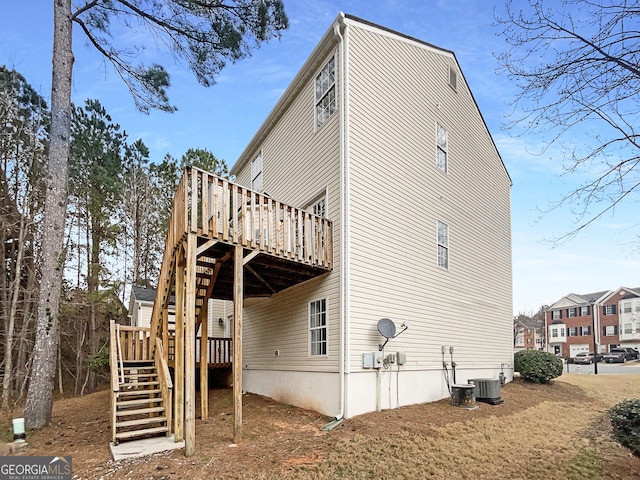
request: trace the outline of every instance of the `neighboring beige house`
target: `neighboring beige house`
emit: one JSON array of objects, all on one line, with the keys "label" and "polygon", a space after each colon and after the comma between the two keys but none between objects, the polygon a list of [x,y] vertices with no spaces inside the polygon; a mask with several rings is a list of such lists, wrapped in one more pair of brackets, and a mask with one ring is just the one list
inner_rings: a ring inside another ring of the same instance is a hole
[{"label": "neighboring beige house", "polygon": [[[457,384],[475,378],[496,378],[503,369],[508,381],[512,380],[513,343],[510,205],[510,178],[457,62],[455,53],[342,13],[335,20],[231,170],[238,183],[290,205],[300,206],[333,222],[333,271],[264,298],[245,298],[243,320],[243,389],[340,418],[397,406],[438,400],[449,396],[447,382],[452,383],[451,361],[456,363]],[[385,340],[376,327],[381,318],[390,318],[400,333],[403,322],[409,328],[378,352]],[[300,235],[309,235],[301,226]]]},{"label": "neighboring beige house", "polygon": [[[156,289],[133,285],[131,291],[129,305],[129,309],[130,325],[134,327],[149,327],[152,313],[153,305],[156,295]],[[208,321],[208,333],[210,338],[230,338],[232,335],[232,330],[233,302],[218,300],[209,300]],[[173,298],[172,297],[169,307],[169,329],[175,330],[175,310]]]}]

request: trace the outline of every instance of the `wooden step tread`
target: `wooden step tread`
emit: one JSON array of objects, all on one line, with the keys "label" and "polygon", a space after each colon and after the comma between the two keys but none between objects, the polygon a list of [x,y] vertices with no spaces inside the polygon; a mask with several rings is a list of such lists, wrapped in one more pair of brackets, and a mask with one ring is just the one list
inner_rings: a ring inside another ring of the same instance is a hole
[{"label": "wooden step tread", "polygon": [[120,390],[119,393],[120,396],[135,396],[144,395],[157,394],[161,393],[161,389],[126,389],[124,390]]},{"label": "wooden step tread", "polygon": [[159,374],[155,371],[147,373],[126,373],[124,374],[124,378],[129,378],[133,379],[136,378],[140,378],[157,377],[158,375]]},{"label": "wooden step tread", "polygon": [[154,407],[136,409],[130,408],[132,409],[118,410],[115,415],[119,417],[122,416],[143,415],[147,414],[163,412],[165,411],[165,406],[158,406]]},{"label": "wooden step tread", "polygon": [[138,405],[142,405],[150,403],[158,403],[164,401],[160,396],[155,398],[148,398],[128,400],[117,401],[116,404],[117,407],[125,407]]},{"label": "wooden step tread", "polygon": [[151,386],[155,386],[159,385],[159,381],[137,381],[135,382],[131,382],[119,383],[120,388],[122,389],[126,389],[130,387]]},{"label": "wooden step tread", "polygon": [[124,359],[126,360],[122,360],[122,364],[124,368],[151,368],[155,366],[155,362],[152,360]]},{"label": "wooden step tread", "polygon": [[153,423],[160,423],[168,421],[166,416],[157,416],[155,417],[150,417],[141,419],[127,420],[116,422],[116,428],[128,427],[135,426],[145,425]]},{"label": "wooden step tread", "polygon": [[117,432],[115,436],[117,440],[118,439],[125,439],[155,434],[164,433],[168,432],[169,428],[167,426],[157,427],[146,429],[136,430],[121,432]]}]

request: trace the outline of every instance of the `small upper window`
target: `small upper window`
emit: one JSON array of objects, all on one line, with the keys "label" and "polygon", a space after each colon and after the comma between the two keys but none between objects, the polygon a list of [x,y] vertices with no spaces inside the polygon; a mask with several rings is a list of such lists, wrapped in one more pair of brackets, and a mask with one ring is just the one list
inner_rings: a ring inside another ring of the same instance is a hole
[{"label": "small upper window", "polygon": [[438,255],[437,259],[438,263],[438,266],[448,269],[449,267],[449,261],[448,252],[449,248],[448,241],[448,225],[440,221],[437,221],[437,235]]},{"label": "small upper window", "polygon": [[457,73],[455,69],[451,66],[450,65],[448,69],[449,77],[449,85],[454,89],[452,90],[457,91]]},{"label": "small upper window", "polygon": [[436,164],[439,169],[446,173],[448,170],[448,137],[447,130],[438,123],[437,126],[437,153]]},{"label": "small upper window", "polygon": [[607,305],[604,307],[605,313],[604,311],[605,315],[614,315],[616,312],[616,306],[615,304],[613,305]]},{"label": "small upper window", "polygon": [[335,74],[335,56],[333,56],[325,65],[315,79],[315,96],[316,128],[321,127],[336,109]]},{"label": "small upper window", "polygon": [[552,313],[552,319],[554,320],[563,318],[562,317],[562,311],[560,310],[553,310]]},{"label": "small upper window", "polygon": [[581,308],[581,316],[585,316],[590,314],[590,307],[588,306],[584,306],[582,307]]},{"label": "small upper window", "polygon": [[259,192],[261,192],[263,188],[262,169],[262,159],[261,154],[257,154],[259,155],[252,161],[251,168],[251,179],[252,177],[251,186],[252,190]]},{"label": "small upper window", "polygon": [[569,319],[570,318],[576,317],[576,312],[577,314],[576,308],[569,308],[567,311]]}]

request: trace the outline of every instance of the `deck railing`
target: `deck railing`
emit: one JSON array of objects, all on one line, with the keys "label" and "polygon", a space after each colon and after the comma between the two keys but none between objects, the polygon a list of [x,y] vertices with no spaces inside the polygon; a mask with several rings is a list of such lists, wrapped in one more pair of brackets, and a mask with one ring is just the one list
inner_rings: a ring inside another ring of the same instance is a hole
[{"label": "deck railing", "polygon": [[180,181],[174,199],[151,323],[152,336],[166,338],[161,317],[162,306],[168,304],[170,292],[169,285],[175,265],[175,250],[188,232],[212,239],[242,246],[304,264],[316,266],[330,270],[333,265],[332,222],[302,209],[287,205],[266,195],[251,190],[210,173],[194,167],[187,167]]},{"label": "deck railing", "polygon": [[[208,365],[213,368],[231,367],[233,355],[232,348],[232,339],[230,338],[213,337],[208,339]],[[170,334],[167,348],[169,365],[173,365],[175,358],[174,352],[175,346],[175,337]],[[197,364],[200,362],[200,339],[198,338],[196,342],[196,347],[195,360]]]},{"label": "deck railing", "polygon": [[120,349],[121,358],[125,360],[151,360],[151,347],[149,338],[150,330],[148,327],[135,327],[118,325],[118,337],[117,341]]},{"label": "deck railing", "polygon": [[298,208],[287,205],[266,195],[256,192],[204,171],[196,168],[188,168],[185,172],[187,201],[182,205],[186,210],[185,226],[187,230],[210,238],[244,246],[302,263],[328,268],[332,268],[332,223],[327,219]]}]

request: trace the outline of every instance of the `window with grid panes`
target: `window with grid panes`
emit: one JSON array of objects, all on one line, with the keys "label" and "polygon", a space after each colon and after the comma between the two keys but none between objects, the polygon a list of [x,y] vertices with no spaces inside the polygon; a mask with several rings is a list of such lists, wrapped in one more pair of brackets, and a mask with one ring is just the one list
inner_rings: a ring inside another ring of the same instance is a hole
[{"label": "window with grid panes", "polygon": [[449,242],[448,225],[440,221],[437,221],[437,236],[438,258],[437,257],[438,266],[448,269],[449,267]]},{"label": "window with grid panes", "polygon": [[448,135],[447,131],[443,126],[438,123],[436,128],[437,128],[436,142],[437,150],[436,164],[439,169],[446,173],[448,170]]},{"label": "window with grid panes", "polygon": [[316,128],[321,127],[336,109],[335,67],[335,56],[332,56],[317,76],[315,80],[315,96]]},{"label": "window with grid panes", "polygon": [[326,299],[309,302],[309,352],[311,356],[318,356],[327,355],[327,320]]}]

